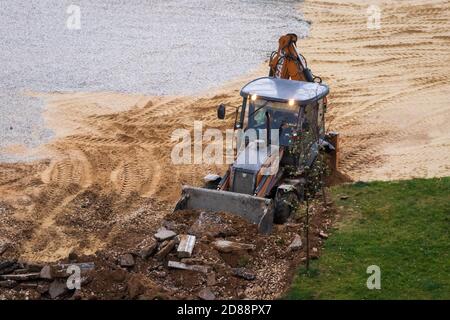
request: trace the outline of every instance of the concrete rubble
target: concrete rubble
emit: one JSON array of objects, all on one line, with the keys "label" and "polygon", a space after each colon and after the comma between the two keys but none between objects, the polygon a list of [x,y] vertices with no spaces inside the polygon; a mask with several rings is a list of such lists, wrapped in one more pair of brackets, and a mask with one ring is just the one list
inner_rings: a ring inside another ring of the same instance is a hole
[{"label": "concrete rubble", "polygon": [[187,264],[175,261],[169,261],[168,263],[168,267],[177,269],[195,271],[205,273],[205,274],[208,273],[209,269],[207,266],[197,265],[187,265]]},{"label": "concrete rubble", "polygon": [[158,247],[158,243],[153,239],[149,239],[151,240],[145,240],[139,247],[139,254],[142,259],[147,259],[155,253]]},{"label": "concrete rubble", "polygon": [[154,235],[155,239],[156,239],[161,242],[167,240],[174,238],[176,235],[176,233],[163,227],[164,228],[160,228],[156,234]]},{"label": "concrete rubble", "polygon": [[39,279],[40,275],[40,273],[28,273],[26,274],[14,274],[2,275],[1,274],[0,279],[6,280],[23,281],[38,279]]},{"label": "concrete rubble", "polygon": [[256,246],[251,244],[247,244],[241,243],[225,240],[217,240],[213,242],[213,246],[220,252],[227,253],[238,251],[256,250]]},{"label": "concrete rubble", "polygon": [[[94,270],[95,266],[93,262],[66,264],[48,264],[44,265],[19,263],[14,260],[0,261],[0,288],[11,289],[17,288],[21,290],[32,290],[40,297],[47,297],[51,299],[58,299],[73,291],[68,289],[67,284],[67,279],[72,273],[68,271],[69,266],[77,266],[80,270],[82,274]],[[82,277],[82,283],[86,283],[87,277]]]},{"label": "concrete rubble", "polygon": [[155,258],[160,261],[166,258],[167,255],[175,248],[176,242],[175,240],[170,240],[163,246],[162,246],[160,250],[155,254]]},{"label": "concrete rubble", "polygon": [[302,246],[302,242],[301,237],[297,234],[296,234],[291,244],[289,245],[288,250],[293,251],[295,251],[300,250]]},{"label": "concrete rubble", "polygon": [[204,288],[198,293],[198,297],[202,300],[215,300],[216,298],[214,294],[211,290],[210,288]]},{"label": "concrete rubble", "polygon": [[[70,253],[64,263],[46,264],[30,264],[0,258],[0,295],[4,289],[14,292],[30,291],[30,298],[51,299],[92,299],[100,298],[153,299],[180,298],[209,300],[220,299],[235,299],[274,298],[283,292],[287,270],[293,259],[301,260],[305,253],[302,249],[302,241],[299,233],[303,230],[303,224],[293,223],[277,228],[272,236],[261,236],[253,225],[227,214],[195,213],[189,212],[185,214],[178,212],[178,216],[168,216],[165,221],[156,227],[156,231],[142,237],[135,236],[134,241],[119,249],[115,248],[89,256],[80,257],[74,252]],[[78,266],[82,272],[82,290],[68,290],[66,282],[68,277],[67,268],[72,265]],[[311,256],[315,255],[323,235],[319,235],[319,230],[327,230],[322,228],[316,228],[317,232],[312,235]],[[95,262],[78,262],[92,258]]]},{"label": "concrete rubble", "polygon": [[196,240],[196,237],[191,235],[180,235],[180,242],[178,246],[177,252],[179,258],[190,258],[192,255]]},{"label": "concrete rubble", "polygon": [[255,280],[256,276],[254,272],[245,268],[233,268],[232,271],[233,275],[250,281]]},{"label": "concrete rubble", "polygon": [[67,287],[66,281],[57,279],[59,280],[54,280],[50,285],[48,291],[51,299],[55,299],[63,295],[69,291]]},{"label": "concrete rubble", "polygon": [[40,272],[40,278],[43,279],[49,280],[53,279],[52,270],[51,266],[49,265],[47,265],[43,267]]},{"label": "concrete rubble", "polygon": [[135,260],[132,254],[128,253],[123,255],[122,255],[119,260],[119,263],[121,267],[133,267],[135,264]]}]

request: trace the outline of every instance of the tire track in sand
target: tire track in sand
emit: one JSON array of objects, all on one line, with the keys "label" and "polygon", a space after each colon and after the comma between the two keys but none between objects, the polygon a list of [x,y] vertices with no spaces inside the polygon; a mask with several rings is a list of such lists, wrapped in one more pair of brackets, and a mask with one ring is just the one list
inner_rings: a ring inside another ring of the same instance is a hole
[{"label": "tire track in sand", "polygon": [[369,4],[378,5],[381,10],[381,29],[371,30],[367,28],[367,9],[369,5],[358,1],[319,0],[306,2],[301,7],[308,19],[312,21],[311,36],[299,45],[314,72],[322,76],[331,88],[329,103],[329,129],[339,131],[341,135],[341,170],[356,180],[385,180],[418,177],[449,176],[450,171],[445,164],[449,156],[450,149],[444,147],[450,140],[450,127],[442,123],[450,121],[449,97],[450,69],[450,2],[442,0],[431,1],[419,0],[412,5],[406,2],[373,1]]}]

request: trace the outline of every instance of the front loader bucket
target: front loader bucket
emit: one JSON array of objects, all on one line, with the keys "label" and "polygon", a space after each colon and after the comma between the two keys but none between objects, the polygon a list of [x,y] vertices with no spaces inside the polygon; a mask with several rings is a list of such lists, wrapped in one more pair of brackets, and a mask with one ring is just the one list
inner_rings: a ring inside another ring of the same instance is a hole
[{"label": "front loader bucket", "polygon": [[174,210],[192,209],[196,209],[208,211],[231,213],[239,216],[250,222],[258,225],[258,229],[260,233],[268,234],[272,231],[274,210],[272,201],[268,199],[249,195],[226,191],[222,191],[186,186],[182,186],[182,195]]}]

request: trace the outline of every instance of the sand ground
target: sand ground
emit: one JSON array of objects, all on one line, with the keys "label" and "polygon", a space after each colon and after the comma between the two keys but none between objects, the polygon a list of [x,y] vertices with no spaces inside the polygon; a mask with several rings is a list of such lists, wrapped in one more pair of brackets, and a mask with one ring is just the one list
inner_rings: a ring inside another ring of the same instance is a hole
[{"label": "sand ground", "polygon": [[[340,132],[342,136],[341,170],[356,180],[384,180],[405,179],[413,177],[431,177],[448,176],[450,172],[450,83],[449,73],[450,51],[450,1],[350,1],[328,0],[324,1],[307,1],[303,7],[306,16],[312,20],[311,35],[301,45],[314,71],[323,77],[331,87],[330,106],[332,119],[329,124],[329,129]],[[378,6],[381,14],[380,29],[367,29],[369,3]]]},{"label": "sand ground", "polygon": [[[192,129],[194,120],[204,121],[208,126],[223,130],[232,126],[233,117],[230,111],[225,122],[216,119],[216,107],[220,102],[236,107],[240,102],[239,89],[254,73],[207,94],[187,97],[154,97],[113,93],[72,93],[38,94],[47,102],[46,121],[58,137],[39,151],[49,159],[30,163],[0,165],[0,221],[1,237],[16,244],[14,254],[26,260],[55,261],[65,257],[73,250],[85,255],[111,246],[126,247],[129,243],[130,233],[142,235],[151,234],[179,196],[181,184],[198,184],[207,172],[223,172],[225,166],[205,165],[173,165],[170,159],[171,150],[175,142],[171,140],[171,133],[178,128]],[[307,19],[312,21],[310,37],[298,43],[314,72],[322,77],[330,86],[328,129],[340,132],[342,138],[340,169],[354,180],[383,180],[446,176],[450,175],[450,79],[450,2],[441,0],[427,1],[370,1],[381,8],[381,29],[373,30],[367,28],[367,2],[347,0],[307,1],[300,7]],[[80,211],[86,201],[95,204],[91,211]],[[265,67],[254,74],[264,75],[267,71]]]}]

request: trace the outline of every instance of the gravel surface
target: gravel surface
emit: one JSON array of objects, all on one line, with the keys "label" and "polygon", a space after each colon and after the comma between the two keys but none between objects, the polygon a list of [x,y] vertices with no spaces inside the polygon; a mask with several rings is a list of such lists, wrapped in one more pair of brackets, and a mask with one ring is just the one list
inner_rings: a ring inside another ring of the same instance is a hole
[{"label": "gravel surface", "polygon": [[307,25],[294,8],[300,1],[245,1],[171,0],[167,1],[147,0],[126,1],[122,0],[105,2],[99,0],[77,1],[81,15],[81,30],[70,30],[65,26],[69,15],[66,11],[72,1],[54,1],[48,0],[32,1],[3,0],[0,5],[0,37],[2,41],[0,48],[0,59],[5,62],[0,69],[0,161],[12,160],[1,149],[7,145],[21,144],[33,147],[51,138],[52,134],[44,125],[41,115],[42,107],[38,100],[24,96],[27,91],[49,92],[60,91],[112,91],[144,93],[154,95],[171,94],[191,94],[219,85],[225,81],[235,78],[259,66],[272,50],[276,49],[279,35],[289,32],[306,35]]}]

